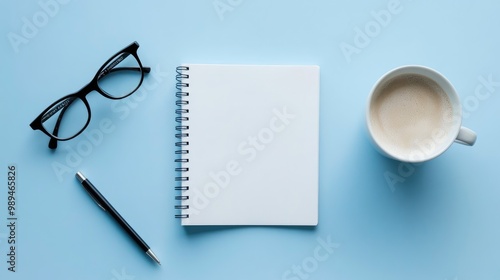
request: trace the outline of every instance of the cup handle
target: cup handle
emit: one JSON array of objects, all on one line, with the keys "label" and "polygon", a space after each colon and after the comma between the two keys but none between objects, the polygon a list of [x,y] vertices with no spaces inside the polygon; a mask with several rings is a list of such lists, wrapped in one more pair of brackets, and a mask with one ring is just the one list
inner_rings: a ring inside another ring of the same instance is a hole
[{"label": "cup handle", "polygon": [[464,145],[473,146],[476,141],[477,137],[476,133],[470,129],[467,128],[462,126],[460,129],[456,139],[455,142],[459,143]]}]

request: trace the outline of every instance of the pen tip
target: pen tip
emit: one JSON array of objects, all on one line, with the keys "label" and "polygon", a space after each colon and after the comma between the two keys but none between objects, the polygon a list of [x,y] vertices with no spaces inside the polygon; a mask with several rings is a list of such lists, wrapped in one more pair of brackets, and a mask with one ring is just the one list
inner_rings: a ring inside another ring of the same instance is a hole
[{"label": "pen tip", "polygon": [[161,265],[160,261],[159,260],[156,255],[155,255],[151,249],[149,249],[146,253],[157,263],[160,265]]}]

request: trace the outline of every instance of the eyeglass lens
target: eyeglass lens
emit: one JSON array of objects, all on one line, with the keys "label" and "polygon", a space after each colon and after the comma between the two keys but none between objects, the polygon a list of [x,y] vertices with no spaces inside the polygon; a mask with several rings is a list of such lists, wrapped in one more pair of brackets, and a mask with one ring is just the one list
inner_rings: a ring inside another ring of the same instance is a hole
[{"label": "eyeglass lens", "polygon": [[[70,138],[78,133],[83,129],[89,118],[88,110],[84,102],[79,98],[69,97],[62,100],[49,109],[42,119],[42,123],[45,129],[54,136],[63,139]],[[56,126],[58,130],[55,130]]]},{"label": "eyeglass lens", "polygon": [[108,63],[99,74],[98,82],[97,83],[100,89],[113,98],[119,98],[127,96],[136,90],[140,84],[143,75],[139,63],[133,55],[126,53],[122,53]]}]

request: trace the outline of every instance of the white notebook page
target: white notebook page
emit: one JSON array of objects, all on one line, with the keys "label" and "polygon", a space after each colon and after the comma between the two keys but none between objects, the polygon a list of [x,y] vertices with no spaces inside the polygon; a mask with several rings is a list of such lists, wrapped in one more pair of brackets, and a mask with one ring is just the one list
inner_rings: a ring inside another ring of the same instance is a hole
[{"label": "white notebook page", "polygon": [[181,211],[190,217],[181,220],[183,225],[318,225],[318,157],[319,111],[319,66],[261,66],[239,65],[204,65],[186,64],[190,69],[183,72],[190,77],[182,81],[190,85],[183,90],[189,92],[187,109],[189,120],[182,125],[189,125],[189,137],[182,141],[188,141],[189,154],[184,155],[190,162],[182,165],[190,169],[182,175],[188,177],[189,190],[181,192],[190,198],[182,202],[190,208]]}]

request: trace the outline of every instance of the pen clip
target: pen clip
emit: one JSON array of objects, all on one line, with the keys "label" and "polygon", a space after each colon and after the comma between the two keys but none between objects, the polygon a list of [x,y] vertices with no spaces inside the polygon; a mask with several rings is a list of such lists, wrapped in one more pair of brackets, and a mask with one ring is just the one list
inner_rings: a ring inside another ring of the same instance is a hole
[{"label": "pen clip", "polygon": [[84,187],[85,190],[94,201],[103,211],[107,211],[106,210],[102,205],[101,206],[95,197],[87,190],[88,189]]}]

